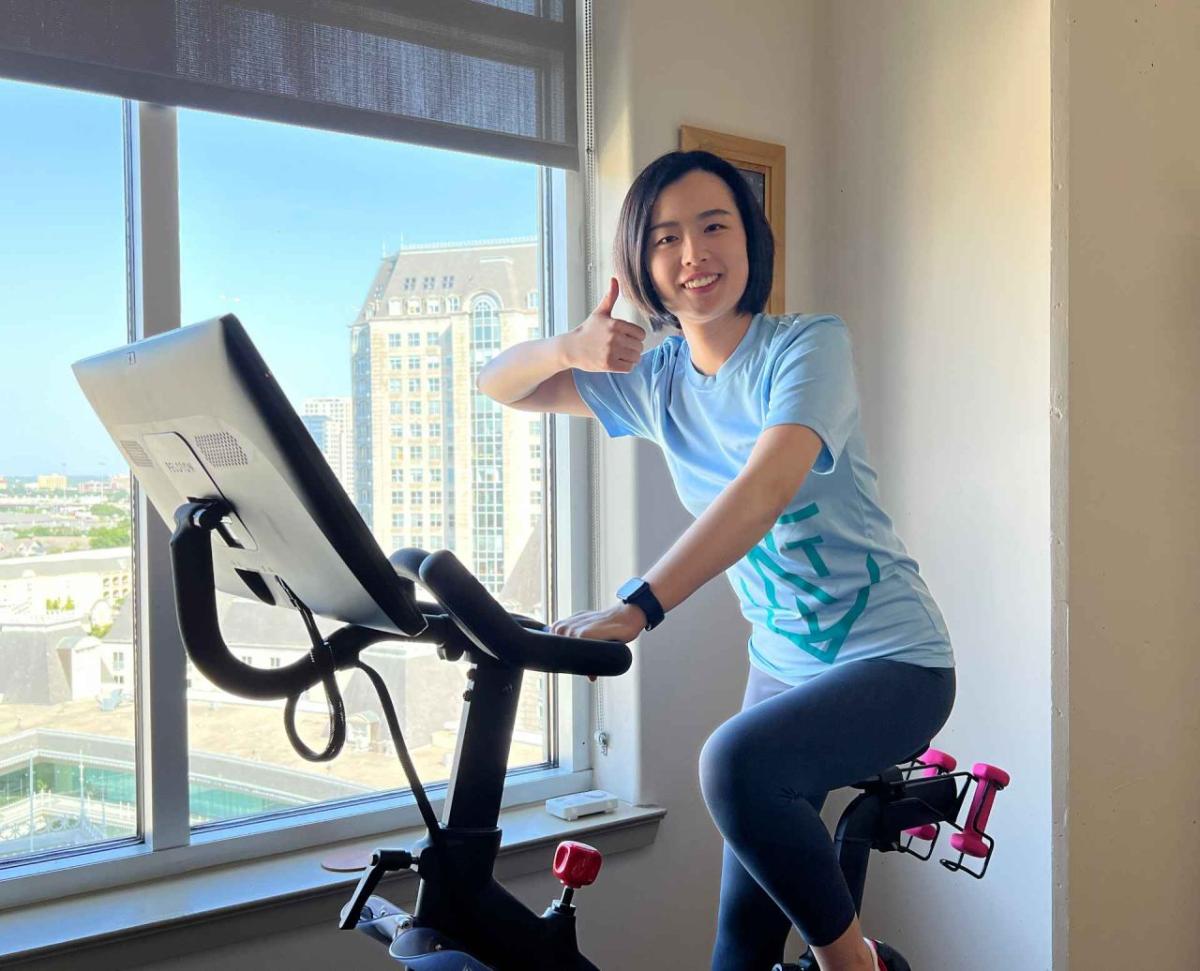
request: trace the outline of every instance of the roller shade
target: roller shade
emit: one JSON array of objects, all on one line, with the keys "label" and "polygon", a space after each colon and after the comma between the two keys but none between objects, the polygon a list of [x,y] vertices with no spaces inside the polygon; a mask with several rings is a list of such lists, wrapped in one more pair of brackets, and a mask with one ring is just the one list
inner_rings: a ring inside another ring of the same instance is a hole
[{"label": "roller shade", "polygon": [[577,169],[575,0],[93,0],[0,0],[0,74],[11,78],[89,90],[161,104],[196,108]]}]

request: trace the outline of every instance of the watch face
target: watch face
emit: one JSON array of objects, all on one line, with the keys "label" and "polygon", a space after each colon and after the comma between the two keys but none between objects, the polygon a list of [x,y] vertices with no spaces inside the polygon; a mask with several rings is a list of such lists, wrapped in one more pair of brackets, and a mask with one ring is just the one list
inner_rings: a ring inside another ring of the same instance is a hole
[{"label": "watch face", "polygon": [[643,586],[644,582],[640,577],[634,577],[624,583],[617,592],[617,599],[626,600],[632,596]]}]

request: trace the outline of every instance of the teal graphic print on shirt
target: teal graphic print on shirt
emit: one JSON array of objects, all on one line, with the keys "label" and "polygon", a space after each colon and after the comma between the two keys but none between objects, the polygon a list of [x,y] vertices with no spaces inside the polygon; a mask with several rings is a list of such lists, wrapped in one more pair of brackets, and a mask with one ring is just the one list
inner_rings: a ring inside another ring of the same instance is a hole
[{"label": "teal graphic print on shirt", "polygon": [[[772,531],[746,554],[746,559],[758,575],[767,604],[758,603],[745,580],[740,580],[744,602],[765,610],[768,629],[825,663],[833,663],[855,622],[867,607],[871,586],[879,582],[880,574],[874,558],[866,553],[866,571],[869,583],[857,591],[853,604],[841,618],[829,627],[822,629],[816,611],[808,607],[800,595],[790,593],[795,589],[816,600],[819,605],[833,606],[838,600],[821,587],[780,566],[774,559],[780,552]],[[816,548],[824,541],[820,535],[812,535],[784,543],[783,550],[799,549],[804,552],[818,577],[829,576],[829,571]],[[808,625],[808,635],[787,630],[777,621],[780,610],[790,612],[792,608],[781,603],[779,584],[783,586],[783,596],[791,595],[796,609]],[[780,518],[777,525],[790,525],[819,515],[817,503],[810,503],[801,509]]]}]

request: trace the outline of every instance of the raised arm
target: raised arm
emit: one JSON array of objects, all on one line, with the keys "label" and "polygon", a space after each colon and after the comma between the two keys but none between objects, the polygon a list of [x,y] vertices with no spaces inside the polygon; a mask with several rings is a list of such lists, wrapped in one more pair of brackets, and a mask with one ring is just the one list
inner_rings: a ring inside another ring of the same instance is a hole
[{"label": "raised arm", "polygon": [[636,325],[612,316],[612,310],[620,290],[614,277],[607,293],[587,319],[567,334],[520,343],[500,353],[481,370],[476,382],[478,391],[498,402],[518,410],[561,413],[593,417],[577,390],[570,370],[630,372],[637,363],[643,351],[645,331]]}]

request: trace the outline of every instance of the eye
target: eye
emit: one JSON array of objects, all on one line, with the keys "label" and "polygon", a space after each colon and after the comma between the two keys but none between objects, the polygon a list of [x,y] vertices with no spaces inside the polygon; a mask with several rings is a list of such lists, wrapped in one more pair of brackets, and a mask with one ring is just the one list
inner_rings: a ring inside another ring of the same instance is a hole
[{"label": "eye", "polygon": [[654,245],[658,246],[668,241],[676,239],[673,235],[667,235],[657,240]]},{"label": "eye", "polygon": [[715,228],[720,229],[728,228],[723,224],[717,223],[713,223],[708,226],[707,225],[706,230]]}]

